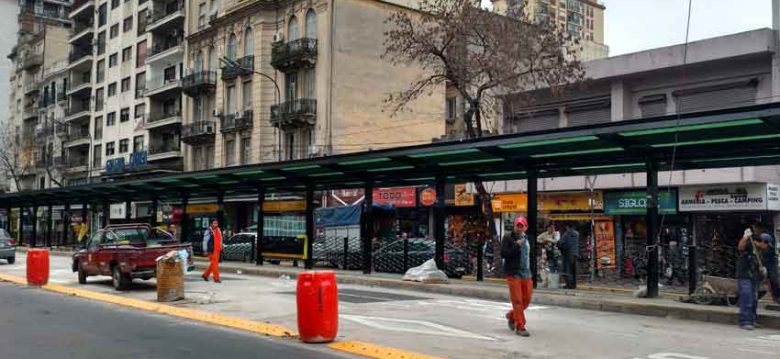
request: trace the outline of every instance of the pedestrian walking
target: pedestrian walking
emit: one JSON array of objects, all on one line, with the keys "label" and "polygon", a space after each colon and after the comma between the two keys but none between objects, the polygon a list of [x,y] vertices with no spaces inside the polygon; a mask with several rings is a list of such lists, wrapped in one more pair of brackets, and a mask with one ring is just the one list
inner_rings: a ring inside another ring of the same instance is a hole
[{"label": "pedestrian walking", "polygon": [[[550,223],[547,228],[548,229],[537,237],[537,242],[541,247],[541,251],[542,255],[538,256],[538,267],[543,269],[540,274],[541,283],[545,287],[550,287],[550,278],[549,273],[558,273],[557,257],[554,252],[557,244],[560,240],[560,233],[554,223]],[[557,288],[557,284],[551,287]]]},{"label": "pedestrian walking", "polygon": [[761,234],[763,240],[766,237],[769,241],[767,250],[764,251],[763,259],[763,263],[767,269],[767,274],[770,287],[770,292],[775,303],[780,304],[780,271],[778,267],[778,257],[780,254],[777,242],[769,233],[765,232]]},{"label": "pedestrian walking", "polygon": [[563,259],[563,272],[566,283],[566,288],[571,289],[576,289],[577,281],[577,262],[579,251],[579,245],[580,235],[578,231],[576,231],[571,223],[567,223],[565,226],[566,230],[558,244],[558,246],[562,253]]},{"label": "pedestrian walking", "polygon": [[531,276],[530,265],[530,245],[526,233],[528,226],[528,222],[526,218],[522,217],[517,217],[514,221],[514,225],[513,232],[504,236],[501,243],[501,255],[504,259],[504,267],[510,294],[512,308],[506,315],[507,322],[510,329],[514,331],[518,336],[527,337],[531,335],[526,328],[526,319],[523,311],[528,308],[532,297],[533,283]]},{"label": "pedestrian walking", "polygon": [[211,227],[204,232],[204,245],[203,243],[204,252],[209,259],[209,267],[203,272],[202,276],[205,281],[208,281],[209,276],[213,274],[214,282],[221,283],[219,272],[219,263],[222,246],[222,234],[219,227],[219,223],[217,219],[211,219]]},{"label": "pedestrian walking", "polygon": [[771,237],[768,235],[754,235],[749,227],[744,233],[738,244],[739,257],[737,263],[738,294],[739,310],[739,324],[742,329],[748,330],[752,330],[756,328],[758,297],[758,283],[766,277],[767,269],[763,267],[762,260],[763,252],[767,250]]}]

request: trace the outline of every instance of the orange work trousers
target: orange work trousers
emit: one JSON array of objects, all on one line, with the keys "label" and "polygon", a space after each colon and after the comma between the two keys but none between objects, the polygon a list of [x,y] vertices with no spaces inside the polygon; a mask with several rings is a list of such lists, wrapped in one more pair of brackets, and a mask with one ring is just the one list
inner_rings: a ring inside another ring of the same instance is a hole
[{"label": "orange work trousers", "polygon": [[515,326],[518,330],[525,329],[526,323],[526,319],[523,311],[528,308],[532,298],[533,282],[531,278],[517,278],[510,276],[506,278],[509,289],[512,308],[506,315],[507,320],[515,323]]},{"label": "orange work trousers", "polygon": [[220,251],[215,251],[209,255],[209,261],[210,263],[208,267],[201,276],[208,279],[209,275],[213,274],[214,281],[220,281],[219,269],[219,265]]}]

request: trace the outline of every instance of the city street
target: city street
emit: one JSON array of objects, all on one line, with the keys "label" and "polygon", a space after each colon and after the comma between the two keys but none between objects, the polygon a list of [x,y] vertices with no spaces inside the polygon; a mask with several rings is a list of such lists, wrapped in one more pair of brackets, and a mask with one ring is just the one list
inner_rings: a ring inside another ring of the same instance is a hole
[{"label": "city street", "polygon": [[[340,285],[340,323],[339,340],[357,340],[426,354],[452,358],[645,358],[672,358],[683,359],[752,357],[758,359],[777,358],[780,353],[780,332],[771,330],[742,331],[735,326],[544,306],[532,306],[528,311],[530,338],[520,338],[507,330],[502,316],[509,304],[467,298],[347,285]],[[295,282],[287,278],[265,278],[225,272],[222,285],[203,282],[196,273],[189,273],[186,280],[187,299],[175,305],[296,328]],[[64,333],[81,332],[76,328],[51,329],[70,322],[54,315],[23,316],[22,312],[33,313],[69,311],[73,305],[77,314],[72,318],[83,318],[93,315],[78,311],[93,307],[108,316],[113,315],[136,318],[146,318],[150,316],[119,308],[91,303],[81,299],[62,299],[43,291],[5,285],[0,295],[4,299],[0,311],[4,330],[8,324],[33,323],[39,328],[50,321],[56,322],[35,337],[51,335],[74,344]],[[153,301],[156,297],[154,281],[135,281],[132,290],[121,293],[113,291],[108,277],[90,277],[87,285],[79,288]],[[51,283],[78,287],[76,275],[70,271],[69,257],[53,256],[51,260]],[[126,337],[137,335],[141,342],[132,346],[155,353],[158,349],[153,342],[146,347],[145,341],[159,340],[131,326]],[[0,264],[0,272],[24,277],[25,256],[20,253],[14,265]],[[209,329],[201,325],[193,325],[186,338],[209,337]],[[237,332],[215,329],[219,338],[227,337],[238,341],[245,340],[249,336]],[[209,352],[198,349],[199,341],[176,337],[186,343],[175,347],[191,349],[193,353]],[[155,326],[175,325],[179,320],[155,317]],[[99,326],[110,320],[90,320],[90,332],[102,332]],[[9,311],[9,302],[30,304],[29,308]],[[275,350],[290,350],[297,358],[299,348],[276,345]],[[247,354],[253,351],[249,346],[229,346]],[[17,328],[11,331],[14,335],[33,334]],[[164,335],[177,336],[176,330]],[[254,345],[266,345],[263,339]]]}]

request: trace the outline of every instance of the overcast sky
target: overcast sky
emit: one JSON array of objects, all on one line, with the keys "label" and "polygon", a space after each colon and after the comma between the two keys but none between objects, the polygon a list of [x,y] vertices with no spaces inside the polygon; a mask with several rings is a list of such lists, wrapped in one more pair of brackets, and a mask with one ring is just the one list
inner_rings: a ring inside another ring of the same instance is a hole
[{"label": "overcast sky", "polygon": [[15,0],[0,0],[0,14],[5,14],[0,22],[0,123],[6,123],[9,116],[8,108],[9,88],[9,80],[11,65],[11,61],[7,59],[7,56],[14,45],[16,41],[18,4]]},{"label": "overcast sky", "polygon": [[[688,0],[600,0],[606,6],[605,19],[605,42],[610,48],[610,56],[634,52],[671,45],[684,43],[688,3]],[[772,27],[771,0],[693,0],[690,33],[690,41],[730,34],[765,27]],[[489,6],[491,0],[482,0],[485,6]]]}]

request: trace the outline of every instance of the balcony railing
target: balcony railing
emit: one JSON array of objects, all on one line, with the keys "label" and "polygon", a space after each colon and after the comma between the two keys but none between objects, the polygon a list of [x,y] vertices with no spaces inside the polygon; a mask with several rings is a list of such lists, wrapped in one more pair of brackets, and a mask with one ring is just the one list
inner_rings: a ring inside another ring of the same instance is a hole
[{"label": "balcony railing", "polygon": [[156,112],[149,113],[147,117],[147,123],[149,124],[161,121],[175,117],[181,117],[181,109],[175,109],[175,110]]},{"label": "balcony railing", "polygon": [[177,141],[170,141],[172,142],[154,143],[150,144],[149,154],[152,155],[165,153],[172,152],[180,151],[181,149],[180,143]]},{"label": "balcony railing", "polygon": [[275,44],[272,49],[271,63],[273,67],[283,72],[293,71],[299,69],[312,67],[316,64],[317,50],[317,39],[306,38],[303,38],[280,44]]},{"label": "balcony railing", "polygon": [[151,57],[155,56],[168,50],[183,44],[183,38],[177,38],[175,39],[168,39],[161,41],[164,43],[156,43],[153,47],[150,56]]},{"label": "balcony railing", "polygon": [[43,64],[43,54],[27,54],[22,61],[22,65],[24,69],[30,69],[35,67],[40,66]]},{"label": "balcony railing", "polygon": [[57,94],[56,96],[57,102],[67,101],[67,93],[66,95],[67,90],[64,86],[61,86],[57,87]]},{"label": "balcony railing", "polygon": [[71,142],[81,140],[86,140],[90,139],[90,132],[87,130],[75,130],[73,131],[68,133],[66,140],[67,142]]},{"label": "balcony railing", "polygon": [[215,121],[199,121],[183,125],[181,131],[181,139],[186,143],[194,144],[210,142],[214,142],[216,124]]},{"label": "balcony railing", "polygon": [[88,158],[84,157],[85,158],[68,158],[67,161],[67,168],[74,169],[72,168],[83,167],[87,167],[88,165]]},{"label": "balcony railing", "polygon": [[274,126],[282,126],[313,125],[316,118],[316,113],[317,101],[314,99],[298,99],[294,100],[288,101],[278,105],[271,106],[271,121]]},{"label": "balcony railing", "polygon": [[89,106],[75,106],[68,108],[66,111],[66,117],[68,117],[79,114],[84,113],[87,115],[89,114],[90,110]]},{"label": "balcony railing", "polygon": [[221,120],[221,132],[224,133],[244,130],[249,129],[253,127],[253,110],[247,110],[237,115],[235,114],[231,114],[224,116]]},{"label": "balcony railing", "polygon": [[222,71],[221,78],[226,80],[235,78],[241,76],[250,75],[254,73],[254,55],[249,55],[236,60],[239,65],[238,67],[228,66],[222,67]]},{"label": "balcony railing", "polygon": [[163,79],[159,82],[157,81],[151,82],[146,84],[145,96],[150,96],[169,91],[170,90],[177,89],[181,87],[181,79]]},{"label": "balcony railing", "polygon": [[93,52],[91,47],[87,48],[74,48],[69,54],[69,61],[72,63],[76,62],[88,56],[92,56]]},{"label": "balcony railing", "polygon": [[198,71],[185,76],[182,81],[182,85],[184,93],[191,96],[203,92],[208,92],[213,91],[216,85],[216,71]]},{"label": "balcony railing", "polygon": [[164,20],[171,15],[180,11],[183,17],[184,6],[184,2],[177,2],[173,7],[168,8],[166,3],[166,8],[159,11],[154,11],[148,24],[147,23],[147,27],[152,27],[157,26],[160,21]]}]

